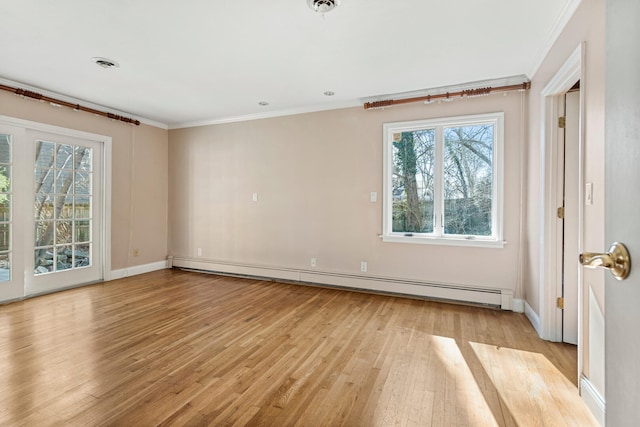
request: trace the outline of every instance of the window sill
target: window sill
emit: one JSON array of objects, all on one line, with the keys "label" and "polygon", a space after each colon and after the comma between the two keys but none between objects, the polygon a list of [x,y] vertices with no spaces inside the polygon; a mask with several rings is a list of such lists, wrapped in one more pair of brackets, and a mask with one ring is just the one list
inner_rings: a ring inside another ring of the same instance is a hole
[{"label": "window sill", "polygon": [[474,239],[447,237],[446,238],[440,237],[416,236],[388,235],[383,235],[382,238],[383,242],[398,243],[424,244],[431,245],[456,246],[494,248],[503,248],[506,243],[504,240],[483,239],[478,238]]}]

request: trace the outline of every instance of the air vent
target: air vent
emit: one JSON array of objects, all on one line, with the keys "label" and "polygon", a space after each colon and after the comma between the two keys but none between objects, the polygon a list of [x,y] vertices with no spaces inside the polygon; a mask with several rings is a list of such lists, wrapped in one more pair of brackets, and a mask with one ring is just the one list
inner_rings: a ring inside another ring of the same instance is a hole
[{"label": "air vent", "polygon": [[93,57],[92,60],[95,63],[99,66],[103,68],[118,68],[119,64],[116,62],[112,60],[106,58],[98,57]]},{"label": "air vent", "polygon": [[307,0],[310,8],[316,12],[324,14],[336,8],[340,4],[340,0]]}]

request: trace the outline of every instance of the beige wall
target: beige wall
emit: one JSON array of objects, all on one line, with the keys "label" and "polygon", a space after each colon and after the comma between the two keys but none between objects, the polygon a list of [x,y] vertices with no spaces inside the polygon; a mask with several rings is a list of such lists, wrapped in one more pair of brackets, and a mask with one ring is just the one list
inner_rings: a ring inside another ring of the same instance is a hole
[{"label": "beige wall", "polygon": [[[111,214],[112,218],[111,255],[112,270],[161,261],[166,258],[167,248],[167,148],[168,134],[167,130],[145,125],[135,126],[111,120],[83,112],[78,112],[65,108],[55,108],[46,103],[20,98],[8,92],[0,91],[0,115],[8,116],[112,137],[112,199]],[[135,248],[139,248],[139,256],[134,258],[131,251]]]},{"label": "beige wall", "polygon": [[[542,281],[540,273],[541,199],[541,106],[541,92],[581,42],[586,42],[585,80],[580,83],[585,99],[584,181],[593,183],[593,205],[584,206],[584,250],[601,252],[606,249],[604,239],[604,83],[605,2],[598,0],[582,0],[581,4],[554,45],[533,79],[529,99],[529,106],[527,164],[527,219],[525,275],[525,299],[536,313],[540,314],[541,304],[540,300]],[[589,312],[593,310],[590,318],[602,318],[604,303],[604,271],[583,269],[584,278],[583,303],[583,329],[584,372],[589,376],[590,369],[604,369],[603,361],[599,360],[589,364],[589,345],[604,346],[604,336],[589,335]],[[594,384],[600,392],[604,393],[604,384]],[[591,377],[600,377],[600,372],[593,371]],[[589,294],[595,296],[592,300],[595,304],[589,304]],[[601,328],[591,328],[592,332]]]},{"label": "beige wall", "polygon": [[[522,94],[515,92],[507,96],[497,95],[432,105],[419,104],[367,111],[361,108],[353,108],[228,124],[173,130],[169,131],[170,223],[169,251],[171,255],[197,258],[197,249],[202,248],[202,259],[293,269],[310,269],[310,258],[317,258],[317,271],[360,274],[360,260],[368,261],[368,275],[515,290],[517,284],[520,205],[519,197]],[[383,243],[378,236],[382,230],[382,124],[388,122],[491,112],[505,111],[505,214],[504,235],[507,245],[502,249]],[[379,202],[371,203],[369,199],[371,191],[378,192]],[[252,202],[252,193],[258,193],[259,202]]]}]

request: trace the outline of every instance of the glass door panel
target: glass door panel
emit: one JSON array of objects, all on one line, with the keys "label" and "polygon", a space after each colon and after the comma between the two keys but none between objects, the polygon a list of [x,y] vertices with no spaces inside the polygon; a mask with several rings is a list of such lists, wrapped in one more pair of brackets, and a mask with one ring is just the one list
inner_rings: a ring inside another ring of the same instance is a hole
[{"label": "glass door panel", "polygon": [[32,241],[33,277],[27,280],[27,293],[39,293],[96,281],[102,278],[102,267],[100,261],[100,211],[101,190],[100,183],[102,145],[97,142],[38,132],[28,132],[29,138],[32,142],[33,200]]},{"label": "glass door panel", "polygon": [[91,227],[92,171],[92,148],[87,147],[36,140],[35,165],[34,171],[35,189],[34,210],[35,214],[34,273],[37,275],[91,266]]},{"label": "glass door panel", "polygon": [[11,242],[12,238],[12,226],[11,203],[12,196],[11,181],[12,158],[11,141],[11,135],[5,134],[0,134],[0,284],[11,281],[12,246]]}]

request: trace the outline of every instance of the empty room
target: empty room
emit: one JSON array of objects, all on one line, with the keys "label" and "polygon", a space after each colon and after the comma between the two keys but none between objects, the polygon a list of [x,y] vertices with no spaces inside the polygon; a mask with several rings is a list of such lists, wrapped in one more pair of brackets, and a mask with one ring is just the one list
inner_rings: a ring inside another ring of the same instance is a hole
[{"label": "empty room", "polygon": [[428,2],[423,0],[123,1],[0,1],[0,424],[11,426],[197,426],[490,426],[637,425],[640,369],[636,363],[640,342],[635,304],[640,298],[640,280],[630,266],[640,231],[636,225],[637,137],[640,56],[636,45],[640,31],[633,22],[640,7],[630,0],[580,0]]}]

